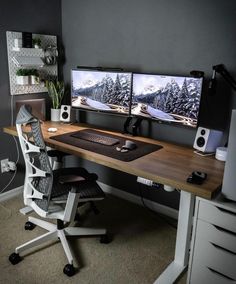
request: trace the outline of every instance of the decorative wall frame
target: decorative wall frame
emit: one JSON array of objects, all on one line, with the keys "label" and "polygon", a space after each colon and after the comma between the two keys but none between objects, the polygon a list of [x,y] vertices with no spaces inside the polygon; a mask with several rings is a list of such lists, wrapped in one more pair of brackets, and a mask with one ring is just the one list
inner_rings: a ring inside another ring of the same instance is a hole
[{"label": "decorative wall frame", "polygon": [[[10,92],[11,95],[15,95],[35,93],[48,92],[43,82],[36,84],[28,83],[30,84],[21,85],[17,83],[17,77],[16,73],[18,69],[22,68],[27,69],[37,69],[40,79],[45,80],[51,77],[56,77],[58,74],[58,67],[56,57],[57,59],[57,37],[52,35],[32,34],[32,39],[36,39],[36,38],[41,40],[41,46],[38,48],[26,48],[22,47],[22,32],[6,31],[7,41],[8,63],[9,70]],[[47,58],[48,54],[52,49],[55,54],[55,57],[52,61]],[[23,60],[25,66],[21,66]],[[42,62],[42,65],[39,63]]]}]

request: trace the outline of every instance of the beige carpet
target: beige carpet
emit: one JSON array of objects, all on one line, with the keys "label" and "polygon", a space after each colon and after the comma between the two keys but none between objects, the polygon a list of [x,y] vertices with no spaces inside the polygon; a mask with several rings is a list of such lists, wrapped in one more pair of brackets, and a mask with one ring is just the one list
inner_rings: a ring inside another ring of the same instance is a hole
[{"label": "beige carpet", "polygon": [[[100,244],[99,238],[75,238],[71,239],[70,243],[77,262],[74,266],[79,267],[79,272],[74,276],[70,278],[63,274],[62,270],[67,261],[60,243],[55,243],[51,242],[27,252],[23,253],[24,259],[20,263],[14,266],[8,261],[8,256],[13,252],[15,247],[45,232],[42,228],[37,227],[32,231],[24,231],[24,224],[28,218],[18,212],[23,205],[21,196],[1,203],[0,204],[0,283],[22,283],[26,284],[31,283],[69,283],[92,284],[151,284],[173,259],[176,233],[176,229],[169,224],[163,219],[144,208],[108,195],[104,201],[97,202],[97,206],[101,212],[99,215],[95,215],[91,212],[84,212],[82,222],[84,226],[101,227],[106,227],[113,236],[113,241],[109,244]],[[182,279],[177,282],[180,284],[185,284],[186,274]]]}]

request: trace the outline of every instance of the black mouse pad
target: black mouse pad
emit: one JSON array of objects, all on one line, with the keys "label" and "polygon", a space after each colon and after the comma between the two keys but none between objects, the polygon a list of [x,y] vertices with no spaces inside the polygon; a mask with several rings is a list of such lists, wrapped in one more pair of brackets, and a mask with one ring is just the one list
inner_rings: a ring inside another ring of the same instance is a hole
[{"label": "black mouse pad", "polygon": [[[129,137],[126,138],[106,133],[92,129],[88,129],[90,133],[100,134],[100,135],[118,139],[119,143],[115,145],[111,146],[104,145],[93,142],[87,141],[76,137],[76,133],[80,131],[78,131],[50,137],[51,139],[74,146],[100,154],[119,160],[128,162],[134,160],[150,153],[158,150],[162,148],[162,146],[144,142],[134,140]],[[134,142],[137,146],[137,148],[124,153],[117,151],[115,147],[122,147],[125,143],[126,140],[130,140]]]}]

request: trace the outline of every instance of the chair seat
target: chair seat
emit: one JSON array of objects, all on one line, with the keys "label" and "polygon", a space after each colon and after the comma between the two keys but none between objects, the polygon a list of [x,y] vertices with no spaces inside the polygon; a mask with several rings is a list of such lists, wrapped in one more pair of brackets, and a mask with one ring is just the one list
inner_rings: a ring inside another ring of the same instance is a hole
[{"label": "chair seat", "polygon": [[70,176],[80,176],[84,178],[86,180],[81,183],[78,182],[78,187],[77,192],[81,193],[80,194],[80,199],[92,199],[97,198],[101,199],[105,197],[104,193],[96,181],[97,177],[95,174],[90,174],[83,168],[80,167],[76,168],[63,168],[53,171],[53,183],[52,194],[51,196],[53,200],[58,201],[62,200],[67,198],[68,194],[71,189],[72,184],[70,182],[62,183],[60,181],[62,177]]},{"label": "chair seat", "polygon": [[102,190],[98,184],[94,181],[87,181],[87,182],[80,185],[79,189],[80,195],[80,199],[87,199],[92,198],[90,199],[100,198],[104,198],[105,196],[104,192]]}]

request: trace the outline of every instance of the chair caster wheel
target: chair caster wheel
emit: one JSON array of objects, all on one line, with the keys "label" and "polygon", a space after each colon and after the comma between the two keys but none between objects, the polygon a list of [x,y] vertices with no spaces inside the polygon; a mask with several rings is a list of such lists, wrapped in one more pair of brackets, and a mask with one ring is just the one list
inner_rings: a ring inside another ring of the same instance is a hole
[{"label": "chair caster wheel", "polygon": [[74,275],[75,273],[75,269],[73,265],[72,264],[69,264],[65,265],[65,266],[63,270],[63,273],[70,277]]},{"label": "chair caster wheel", "polygon": [[14,253],[12,253],[9,257],[9,261],[14,265],[18,264],[22,259],[19,255],[20,254]]},{"label": "chair caster wheel", "polygon": [[100,239],[100,243],[107,244],[111,242],[111,238],[107,235],[109,234],[104,234],[106,235],[102,235]]},{"label": "chair caster wheel", "polygon": [[25,230],[33,230],[36,226],[36,225],[29,221],[28,220],[25,224]]}]

